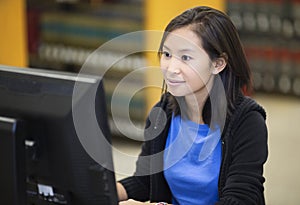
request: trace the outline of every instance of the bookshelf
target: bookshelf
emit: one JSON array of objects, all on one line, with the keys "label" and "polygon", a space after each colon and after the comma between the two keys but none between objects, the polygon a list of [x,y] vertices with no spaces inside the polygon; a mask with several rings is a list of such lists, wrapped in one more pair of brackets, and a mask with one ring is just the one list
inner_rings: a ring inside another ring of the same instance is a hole
[{"label": "bookshelf", "polygon": [[257,92],[270,93],[295,96],[300,97],[300,21],[300,0],[294,0],[287,1],[281,0],[229,0],[227,4],[227,9],[228,13],[234,22],[240,34],[242,42],[244,43],[246,53],[254,75],[254,87]]}]

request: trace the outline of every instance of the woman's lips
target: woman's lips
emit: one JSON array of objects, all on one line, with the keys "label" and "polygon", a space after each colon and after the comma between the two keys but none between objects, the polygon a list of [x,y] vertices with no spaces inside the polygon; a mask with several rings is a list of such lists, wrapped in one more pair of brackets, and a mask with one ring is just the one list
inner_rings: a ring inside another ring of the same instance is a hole
[{"label": "woman's lips", "polygon": [[179,85],[185,83],[185,81],[181,80],[171,79],[167,79],[167,84],[173,86]]}]

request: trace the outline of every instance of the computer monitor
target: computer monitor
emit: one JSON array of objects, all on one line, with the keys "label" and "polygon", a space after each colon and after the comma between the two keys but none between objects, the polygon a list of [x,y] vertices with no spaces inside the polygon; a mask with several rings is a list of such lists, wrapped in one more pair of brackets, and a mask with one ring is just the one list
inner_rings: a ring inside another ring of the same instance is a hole
[{"label": "computer monitor", "polygon": [[[29,68],[14,68],[0,65],[0,196],[1,204],[26,205],[60,204],[83,205],[114,205],[118,203],[113,166],[111,145],[109,146],[111,137],[107,118],[105,96],[102,78],[98,76],[86,75],[78,77],[75,73],[71,73]],[[83,139],[89,141],[90,132],[96,139],[91,139],[95,150],[89,151]],[[76,123],[81,123],[88,129],[82,130]],[[96,159],[95,155],[99,155],[100,161]],[[83,113],[82,120],[78,114]],[[88,119],[85,116],[96,116]],[[84,106],[88,103],[94,106]],[[73,90],[77,86],[77,93]],[[95,97],[90,99],[90,95]]]}]

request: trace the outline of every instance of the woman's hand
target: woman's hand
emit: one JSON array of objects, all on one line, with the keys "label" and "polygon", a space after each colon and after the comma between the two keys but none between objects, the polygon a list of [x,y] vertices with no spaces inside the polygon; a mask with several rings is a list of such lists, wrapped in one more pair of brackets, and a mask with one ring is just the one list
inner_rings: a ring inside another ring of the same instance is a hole
[{"label": "woman's hand", "polygon": [[142,202],[136,201],[132,199],[130,199],[128,200],[119,202],[119,205],[150,205],[151,203]]}]

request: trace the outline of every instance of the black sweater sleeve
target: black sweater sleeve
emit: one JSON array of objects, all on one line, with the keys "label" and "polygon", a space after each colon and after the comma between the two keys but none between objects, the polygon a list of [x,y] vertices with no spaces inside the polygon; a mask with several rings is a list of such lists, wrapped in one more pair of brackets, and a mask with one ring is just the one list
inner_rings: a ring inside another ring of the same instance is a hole
[{"label": "black sweater sleeve", "polygon": [[251,205],[261,205],[265,204],[264,197],[264,189],[263,184],[265,180],[263,176],[263,166],[267,159],[268,154],[267,139],[267,129],[264,117],[258,111],[250,111],[237,122],[236,126],[237,126],[236,130],[232,135],[232,141],[227,143],[232,143],[232,147],[229,166],[228,166],[225,185],[221,191],[220,201],[216,205]]},{"label": "black sweater sleeve", "polygon": [[129,177],[126,178],[119,181],[124,187],[127,193],[129,199],[134,199],[140,201],[145,201],[149,200],[150,175],[149,174],[149,157],[147,157],[147,154],[149,149],[148,144],[150,143],[144,142],[141,153],[136,163],[136,170],[133,176]]},{"label": "black sweater sleeve", "polygon": [[[126,178],[119,181],[124,187],[127,193],[129,199],[134,199],[140,201],[145,201],[149,200],[150,184],[150,142],[146,140],[143,144],[142,147],[141,152],[136,163],[136,169],[134,175]],[[149,119],[147,119],[146,123],[146,127],[148,127],[150,123]]]}]

